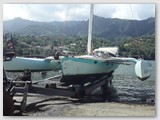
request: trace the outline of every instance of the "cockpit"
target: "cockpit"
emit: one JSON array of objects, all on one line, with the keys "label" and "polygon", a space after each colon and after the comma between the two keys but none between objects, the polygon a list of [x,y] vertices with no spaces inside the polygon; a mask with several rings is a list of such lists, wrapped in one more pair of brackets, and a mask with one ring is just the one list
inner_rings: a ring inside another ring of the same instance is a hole
[{"label": "cockpit", "polygon": [[93,51],[93,55],[96,57],[108,58],[111,57],[117,57],[118,55],[118,48],[116,47],[108,47],[104,48],[100,48],[96,49]]}]

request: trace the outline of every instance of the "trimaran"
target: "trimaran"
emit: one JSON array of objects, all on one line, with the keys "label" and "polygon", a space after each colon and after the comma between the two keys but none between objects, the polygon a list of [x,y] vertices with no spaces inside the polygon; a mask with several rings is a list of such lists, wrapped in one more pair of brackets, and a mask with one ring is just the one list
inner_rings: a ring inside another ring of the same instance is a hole
[{"label": "trimaran", "polygon": [[88,39],[87,50],[88,54],[86,55],[76,56],[72,57],[68,56],[69,57],[63,57],[58,60],[54,59],[55,58],[50,57],[43,59],[34,58],[16,57],[13,58],[12,61],[6,61],[2,64],[4,64],[4,70],[12,72],[21,71],[28,69],[31,71],[44,71],[57,70],[61,70],[62,72],[62,78],[60,81],[65,83],[74,84],[84,84],[90,81],[90,82],[96,79],[107,75],[111,75],[118,67],[120,64],[131,63],[135,63],[135,71],[136,75],[139,79],[144,80],[150,77],[149,71],[150,65],[151,64],[146,61],[141,59],[130,58],[118,57],[118,48],[116,47],[99,48],[92,51],[91,45],[92,43],[92,31],[93,11],[94,7],[92,3],[91,5],[90,12],[89,24],[88,35]]},{"label": "trimaran", "polygon": [[113,47],[94,49],[96,50],[92,51],[92,25],[94,8],[93,4],[91,4],[90,11],[89,25],[88,34],[88,39],[87,50],[88,54],[86,55],[71,57],[64,57],[61,61],[62,72],[62,76],[63,76],[61,80],[62,82],[78,84],[83,84],[87,82],[101,77],[106,75],[110,75],[118,68],[119,64],[123,64],[127,62],[132,62],[136,64],[135,67],[135,72],[138,78],[142,80],[144,80],[148,78],[150,76],[149,71],[150,64],[146,61],[133,58],[125,58],[119,57],[117,56],[118,52],[118,48],[117,47]]}]

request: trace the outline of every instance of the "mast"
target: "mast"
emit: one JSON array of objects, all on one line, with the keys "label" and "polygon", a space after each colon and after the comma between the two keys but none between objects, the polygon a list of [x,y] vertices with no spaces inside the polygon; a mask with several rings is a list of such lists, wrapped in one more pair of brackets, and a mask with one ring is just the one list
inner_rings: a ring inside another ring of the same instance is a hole
[{"label": "mast", "polygon": [[91,54],[92,52],[92,41],[91,43],[92,35],[92,30],[93,18],[94,10],[94,6],[95,5],[91,4],[90,9],[90,15],[89,20],[88,33],[88,37],[87,50],[88,54]]}]

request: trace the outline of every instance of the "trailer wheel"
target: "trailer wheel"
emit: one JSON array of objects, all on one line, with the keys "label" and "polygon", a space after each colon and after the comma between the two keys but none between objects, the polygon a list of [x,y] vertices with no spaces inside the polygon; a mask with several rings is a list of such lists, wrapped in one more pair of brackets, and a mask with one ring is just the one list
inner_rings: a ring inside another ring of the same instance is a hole
[{"label": "trailer wheel", "polygon": [[3,94],[3,116],[13,116],[14,114],[14,102],[12,97],[8,92],[4,91]]}]

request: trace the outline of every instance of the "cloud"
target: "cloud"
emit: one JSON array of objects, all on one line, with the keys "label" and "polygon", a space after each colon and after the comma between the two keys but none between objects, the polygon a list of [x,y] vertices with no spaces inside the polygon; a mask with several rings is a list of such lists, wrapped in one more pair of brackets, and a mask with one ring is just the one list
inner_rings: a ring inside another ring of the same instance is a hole
[{"label": "cloud", "polygon": [[155,17],[155,4],[106,4],[108,5],[104,4],[101,4],[97,6],[97,15],[98,15],[106,17],[114,18],[129,19],[137,19],[139,20],[146,19],[150,17]]},{"label": "cloud", "polygon": [[[16,17],[20,17],[26,19],[38,21],[55,21],[74,20],[87,20],[89,17],[89,10],[90,5],[88,4],[3,4],[3,20],[5,20],[12,19]],[[127,4],[95,4],[94,9],[94,11],[95,15],[96,15],[108,18],[113,18],[132,19],[140,19],[138,20],[145,19],[151,17],[155,17],[155,4],[131,4],[133,5]]]},{"label": "cloud", "polygon": [[26,5],[12,4],[6,4],[4,5],[3,6],[3,18],[4,20],[11,19],[16,18],[14,17],[19,17],[23,16],[23,18],[28,18],[29,16],[28,10],[27,12],[25,8],[24,10],[25,6]]},{"label": "cloud", "polygon": [[137,19],[145,19],[149,17],[155,17],[155,4],[144,4],[146,5],[140,4],[134,4],[133,7],[133,11],[135,11]]}]

